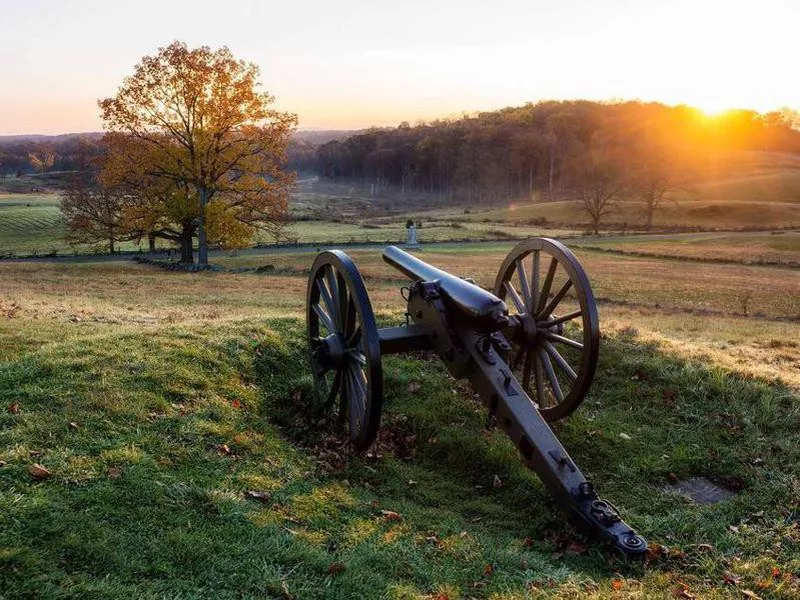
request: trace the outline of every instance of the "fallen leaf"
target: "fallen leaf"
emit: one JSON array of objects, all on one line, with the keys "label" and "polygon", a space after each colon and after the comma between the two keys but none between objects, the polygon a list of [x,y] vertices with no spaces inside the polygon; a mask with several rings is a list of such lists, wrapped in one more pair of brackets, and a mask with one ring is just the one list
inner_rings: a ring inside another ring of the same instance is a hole
[{"label": "fallen leaf", "polygon": [[30,450],[29,452],[29,456],[33,458],[38,457],[42,455],[42,451],[40,450]]},{"label": "fallen leaf", "polygon": [[110,467],[107,471],[107,474],[108,478],[113,479],[117,479],[122,475],[122,471],[119,469],[114,467]]},{"label": "fallen leaf", "polygon": [[725,571],[723,574],[723,583],[731,585],[738,585],[741,580],[741,576]]},{"label": "fallen leaf", "polygon": [[403,520],[402,516],[398,513],[394,511],[388,510],[381,510],[383,517],[386,522],[400,522]]},{"label": "fallen leaf", "polygon": [[565,550],[566,553],[578,554],[579,555],[584,554],[587,550],[587,546],[579,541],[571,541]]},{"label": "fallen leaf", "polygon": [[773,578],[779,578],[781,574],[781,570],[776,567],[773,567],[771,570],[771,574]]},{"label": "fallen leaf", "polygon": [[713,545],[705,543],[701,543],[696,546],[697,550],[701,551],[702,552],[713,552],[715,549]]},{"label": "fallen leaf", "polygon": [[37,463],[29,466],[28,471],[31,477],[38,480],[42,480],[48,478],[53,474],[46,468],[40,464]]},{"label": "fallen leaf", "polygon": [[676,484],[679,480],[678,476],[674,473],[670,472],[669,474],[668,472],[667,479],[671,482]]},{"label": "fallen leaf", "polygon": [[334,562],[329,565],[328,572],[331,575],[338,575],[346,570],[346,565],[341,562]]},{"label": "fallen leaf", "polygon": [[251,490],[246,492],[247,497],[256,500],[260,502],[265,503],[269,502],[271,498],[270,492],[261,491],[257,491]]},{"label": "fallen leaf", "polygon": [[681,583],[678,587],[673,590],[673,595],[680,598],[684,598],[688,600],[693,600],[697,597],[690,592],[688,586],[685,584]]},{"label": "fallen leaf", "polygon": [[533,541],[531,537],[526,537],[526,539],[525,537],[522,544],[523,546],[528,548],[532,546],[533,545]]},{"label": "fallen leaf", "polygon": [[611,586],[613,590],[618,591],[622,589],[623,585],[623,581],[620,579],[615,579],[611,581]]},{"label": "fallen leaf", "polygon": [[282,599],[285,600],[294,600],[294,596],[289,592],[288,586],[285,580],[281,580],[281,589]]},{"label": "fallen leaf", "polygon": [[0,460],[0,468],[3,467],[5,467],[7,464],[7,462],[5,461]]},{"label": "fallen leaf", "polygon": [[728,530],[735,533],[740,533],[740,529],[737,526],[731,525],[729,527],[728,525]]},{"label": "fallen leaf", "polygon": [[665,555],[669,551],[666,547],[660,544],[651,541],[645,553],[645,562],[649,563],[658,559]]},{"label": "fallen leaf", "polygon": [[497,489],[498,488],[502,487],[502,482],[500,478],[497,474],[495,474],[493,480],[493,487]]},{"label": "fallen leaf", "polygon": [[302,390],[299,390],[299,389],[294,392],[292,396],[292,400],[295,402],[300,402],[302,399]]},{"label": "fallen leaf", "polygon": [[528,570],[529,566],[527,559],[523,558],[521,561],[521,569],[524,570]]},{"label": "fallen leaf", "polygon": [[622,439],[627,440],[631,440],[632,438],[631,436],[623,432],[624,433],[620,433],[619,436]]},{"label": "fallen leaf", "polygon": [[19,401],[13,401],[8,407],[8,412],[12,414],[19,414],[20,410],[20,405]]},{"label": "fallen leaf", "polygon": [[78,423],[76,422],[70,422],[69,425],[70,428],[74,429],[78,429],[79,427]]},{"label": "fallen leaf", "polygon": [[772,580],[768,579],[761,579],[756,582],[756,586],[760,589],[763,590],[768,589],[773,586],[772,585]]},{"label": "fallen leaf", "polygon": [[483,571],[483,575],[485,576],[489,576],[493,575],[495,570],[493,565],[492,564],[488,564],[484,567]]},{"label": "fallen leaf", "polygon": [[232,408],[237,409],[241,408],[241,404],[239,400],[237,399],[233,399],[231,403]]},{"label": "fallen leaf", "polygon": [[408,485],[411,486],[415,485],[419,482],[412,480],[408,480]]},{"label": "fallen leaf", "polygon": [[755,600],[761,600],[759,596],[752,591],[747,589],[742,589],[741,591],[743,595],[749,598],[751,598]]},{"label": "fallen leaf", "polygon": [[417,393],[422,387],[420,382],[416,381],[413,381],[409,383],[408,388],[408,392],[411,393]]}]

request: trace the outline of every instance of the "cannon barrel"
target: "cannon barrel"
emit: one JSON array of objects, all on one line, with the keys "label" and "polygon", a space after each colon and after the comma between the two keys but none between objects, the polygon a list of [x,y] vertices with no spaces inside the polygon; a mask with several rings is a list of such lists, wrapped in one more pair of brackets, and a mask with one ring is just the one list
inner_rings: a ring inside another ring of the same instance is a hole
[{"label": "cannon barrel", "polygon": [[477,328],[487,330],[500,330],[508,324],[508,312],[506,304],[493,294],[474,284],[437,268],[394,246],[388,246],[383,253],[383,260],[415,281],[428,281],[435,282],[439,290],[454,307],[474,320]]}]

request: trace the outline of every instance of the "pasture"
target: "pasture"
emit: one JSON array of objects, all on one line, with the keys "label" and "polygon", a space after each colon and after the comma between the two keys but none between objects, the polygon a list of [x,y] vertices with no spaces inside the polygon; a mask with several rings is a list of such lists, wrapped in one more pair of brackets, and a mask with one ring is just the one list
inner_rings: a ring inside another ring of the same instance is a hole
[{"label": "pasture", "polygon": [[[800,420],[800,270],[778,266],[725,265],[577,249],[599,298],[603,336],[599,374],[586,402],[573,417],[556,425],[558,436],[601,491],[654,546],[645,563],[627,563],[571,530],[535,475],[526,470],[505,435],[485,428],[486,416],[466,386],[449,378],[436,360],[390,357],[385,366],[388,407],[378,444],[369,454],[355,456],[341,443],[331,423],[306,419],[311,387],[305,355],[304,302],[311,251],[215,257],[214,262],[228,268],[274,265],[275,273],[176,273],[127,261],[0,263],[0,588],[12,596],[242,598],[609,598],[614,597],[793,598],[800,594],[800,455],[796,441]],[[510,243],[428,246],[420,255],[432,263],[489,286]],[[380,322],[402,321],[401,279],[373,249],[351,251],[363,274]],[[666,489],[674,480],[705,476],[736,493],[729,501],[703,506]],[[32,477],[33,464],[45,466],[50,476]]]}]

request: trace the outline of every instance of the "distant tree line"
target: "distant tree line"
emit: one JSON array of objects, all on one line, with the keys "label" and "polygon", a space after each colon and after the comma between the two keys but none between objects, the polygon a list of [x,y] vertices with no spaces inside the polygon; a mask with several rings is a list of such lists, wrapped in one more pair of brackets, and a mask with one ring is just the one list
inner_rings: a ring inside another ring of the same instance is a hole
[{"label": "distant tree line", "polygon": [[13,139],[0,142],[0,179],[36,173],[75,171],[90,171],[103,152],[101,140],[102,135],[94,134],[48,137],[44,139],[28,138]]},{"label": "distant tree line", "polygon": [[648,225],[652,223],[653,213],[672,192],[712,169],[721,150],[757,150],[800,153],[800,123],[795,112],[787,110],[765,114],[740,109],[712,118],[691,107],[636,102],[604,103],[585,101],[547,101],[450,120],[442,120],[410,126],[406,122],[394,129],[373,129],[319,146],[317,154],[319,176],[327,180],[366,183],[375,191],[390,190],[401,193],[424,193],[448,202],[479,203],[505,202],[538,193],[555,197],[567,194],[581,201],[596,230],[613,201],[622,195],[639,197],[645,205]]}]

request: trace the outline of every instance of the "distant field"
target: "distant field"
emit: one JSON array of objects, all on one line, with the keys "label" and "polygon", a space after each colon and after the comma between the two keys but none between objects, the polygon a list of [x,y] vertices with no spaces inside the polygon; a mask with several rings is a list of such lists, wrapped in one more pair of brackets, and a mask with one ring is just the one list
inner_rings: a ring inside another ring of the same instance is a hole
[{"label": "distant field", "polygon": [[748,263],[764,263],[794,265],[800,265],[800,231],[787,231],[785,232],[769,232],[686,234],[647,236],[614,237],[609,240],[584,238],[570,243],[577,245],[607,249],[615,251],[704,260],[721,260]]},{"label": "distant field", "polygon": [[[781,268],[699,263],[675,263],[658,259],[619,256],[575,248],[578,257],[590,275],[596,295],[620,303],[658,306],[666,309],[716,312],[728,314],[757,313],[773,317],[800,318],[800,272]],[[417,254],[421,257],[458,275],[471,277],[486,287],[492,286],[501,263],[513,244],[500,242],[496,245],[430,247]],[[257,266],[265,264],[299,271],[309,268],[315,253],[293,253],[262,256],[246,256],[215,259],[217,263],[229,266]],[[349,251],[366,277],[382,280],[402,280],[403,276],[382,261],[380,249]]]},{"label": "distant field", "polygon": [[[701,227],[705,229],[732,229],[800,226],[800,202],[725,201],[709,199],[705,200],[681,200],[678,204],[668,203],[655,213],[654,227]],[[460,217],[468,220],[515,223],[523,223],[543,218],[552,223],[582,223],[584,228],[588,228],[588,219],[579,201],[557,201],[559,202],[513,203],[507,207],[471,212]],[[640,203],[627,201],[618,203],[605,221],[605,226],[612,225],[617,229],[624,223],[629,229],[642,228],[644,217]]]},{"label": "distant field", "polygon": [[58,208],[58,196],[51,194],[0,194],[0,254],[7,252],[27,253],[35,252],[42,254],[57,250],[66,250],[67,246],[63,239],[65,230]]}]

